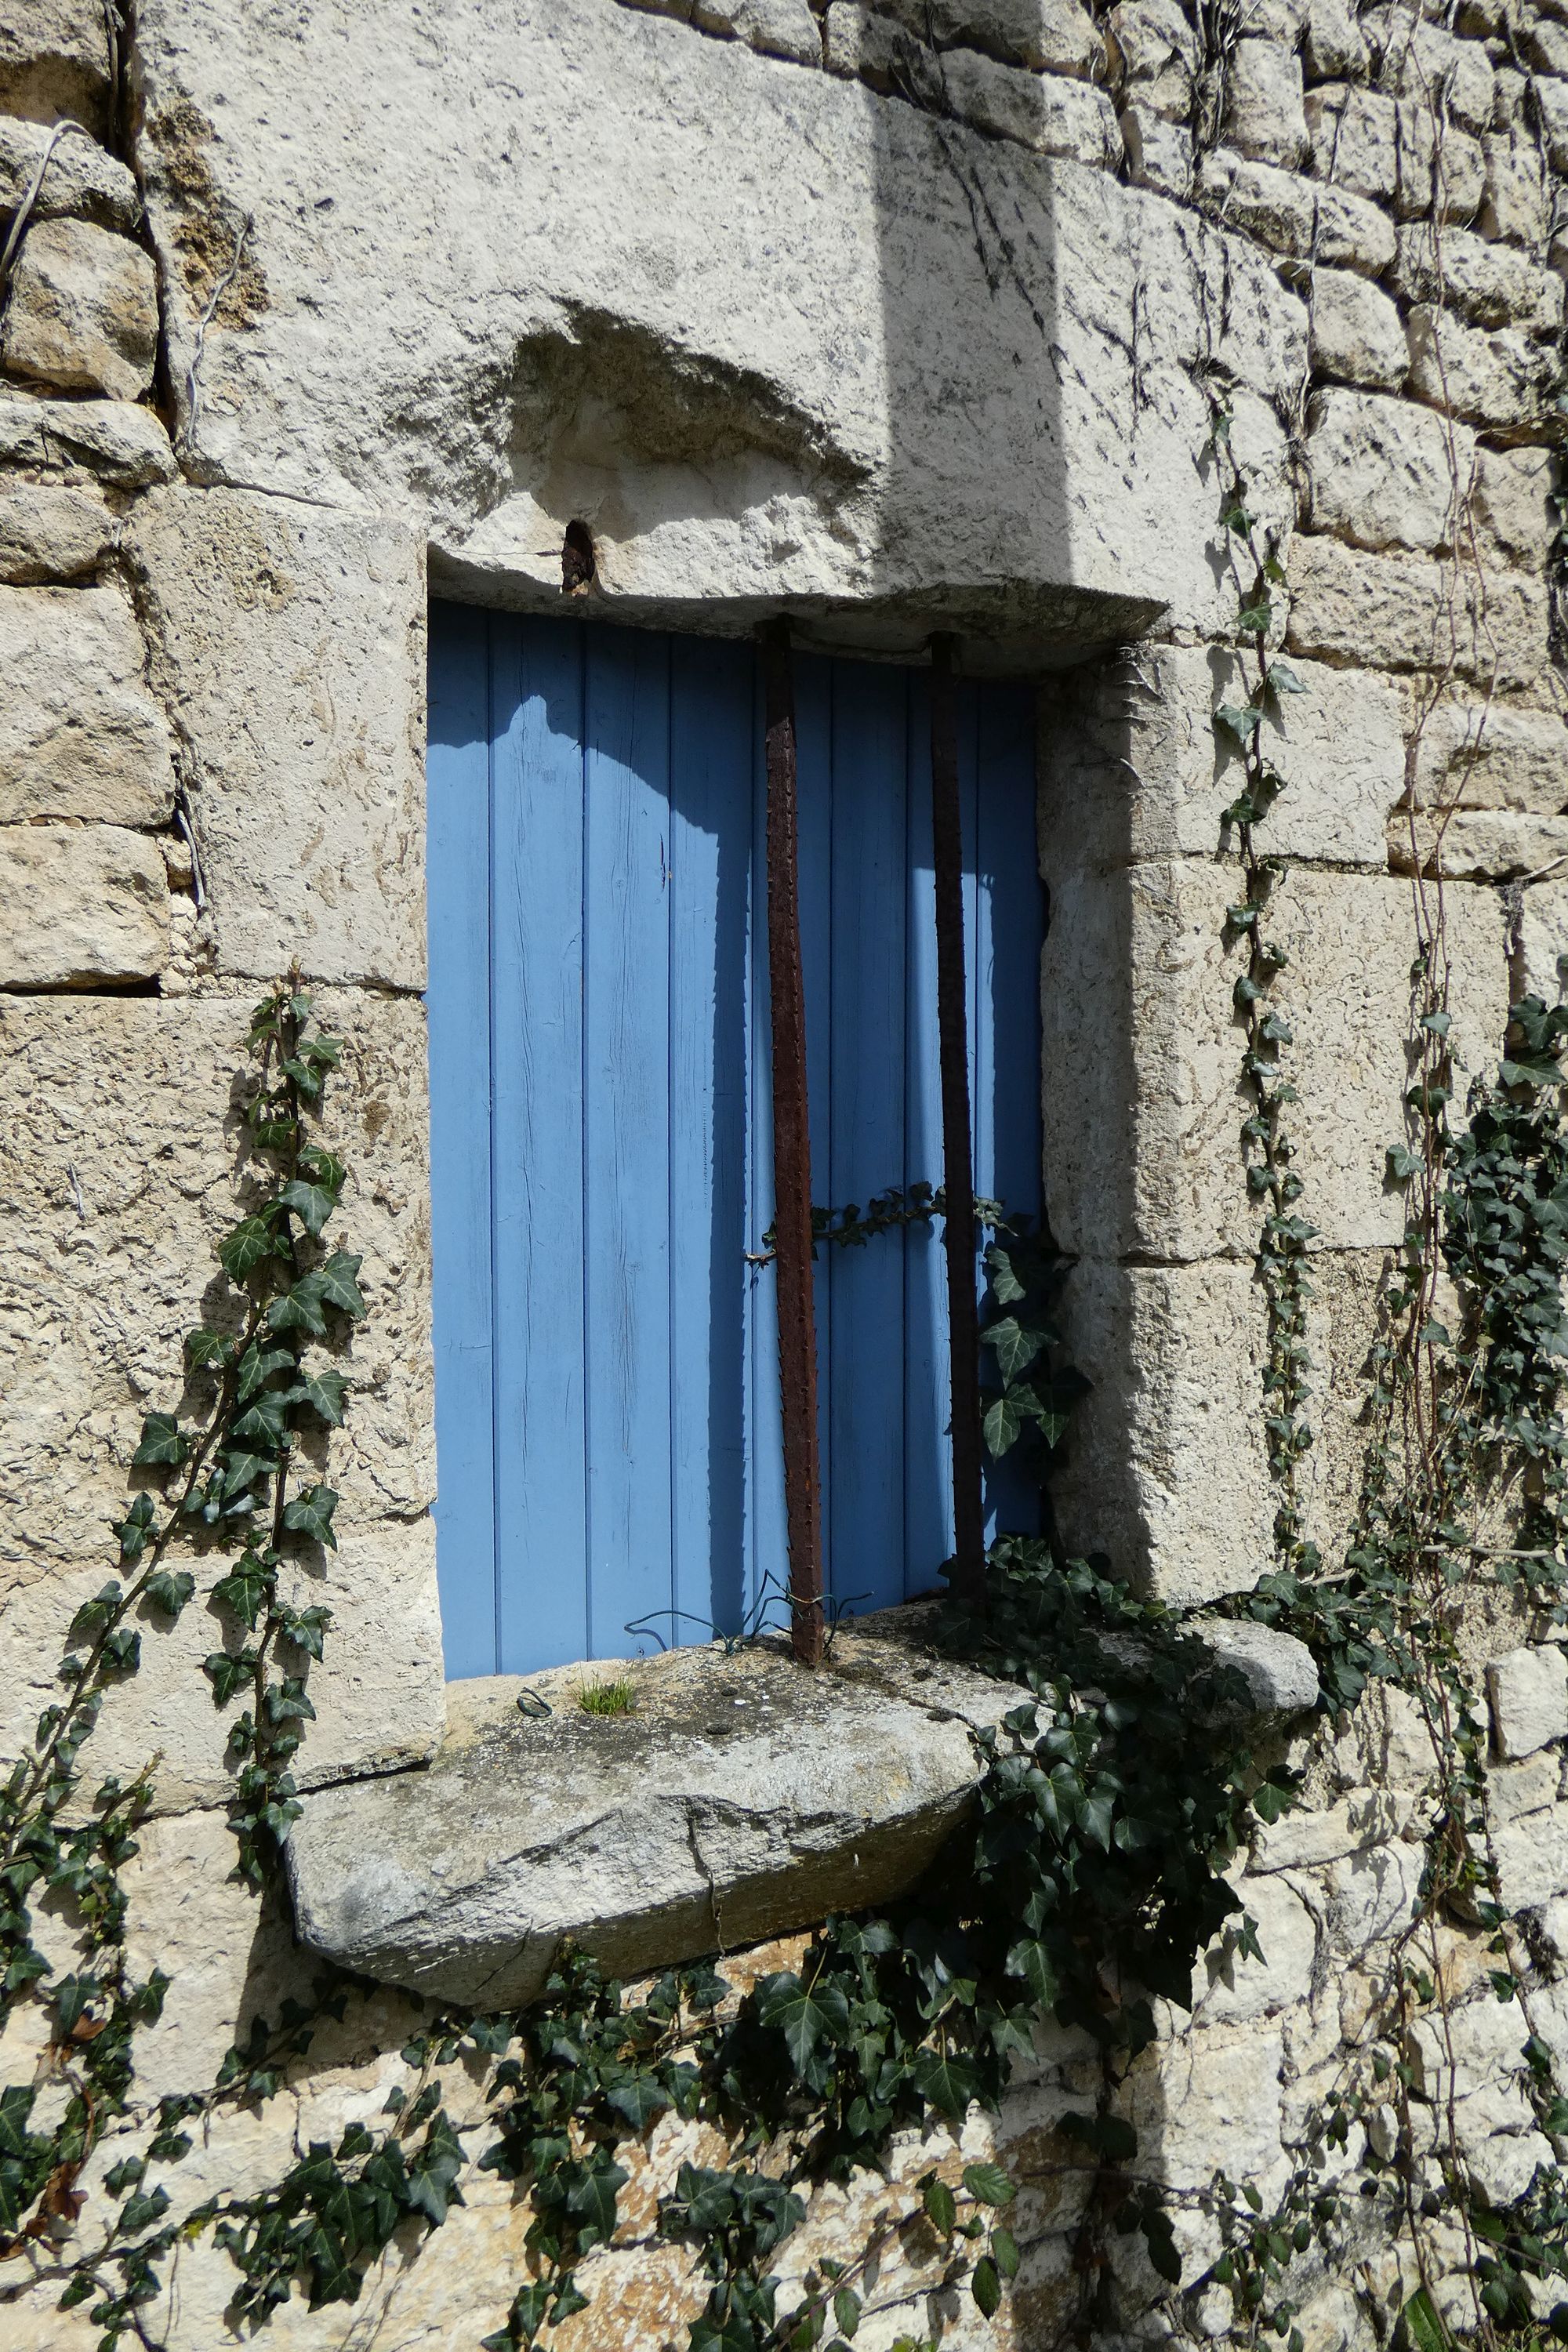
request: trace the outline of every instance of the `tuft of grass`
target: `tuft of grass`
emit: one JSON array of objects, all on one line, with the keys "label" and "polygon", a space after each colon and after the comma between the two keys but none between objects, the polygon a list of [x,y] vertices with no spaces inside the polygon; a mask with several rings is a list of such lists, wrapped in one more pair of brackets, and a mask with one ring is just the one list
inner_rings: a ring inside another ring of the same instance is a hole
[{"label": "tuft of grass", "polygon": [[584,1711],[595,1716],[626,1716],[636,1711],[636,1692],[632,1683],[626,1679],[613,1679],[584,1685],[579,1693],[579,1705]]}]

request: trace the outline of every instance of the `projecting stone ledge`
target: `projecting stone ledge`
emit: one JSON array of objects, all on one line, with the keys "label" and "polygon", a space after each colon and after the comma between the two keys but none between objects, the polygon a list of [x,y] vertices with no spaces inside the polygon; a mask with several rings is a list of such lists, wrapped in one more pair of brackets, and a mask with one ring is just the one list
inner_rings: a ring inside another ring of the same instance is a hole
[{"label": "projecting stone ledge", "polygon": [[[881,1612],[838,1632],[828,1664],[816,1675],[796,1666],[777,1639],[727,1657],[715,1647],[449,1685],[447,1732],[428,1769],[331,1788],[308,1797],[287,1847],[298,1931],[307,1947],[371,1977],[476,2009],[517,2007],[536,1996],[562,1944],[570,1939],[621,1976],[763,1940],[897,1895],[913,1886],[972,1803],[984,1767],[973,1734],[994,1726],[1029,1694],[932,1652],[932,1609],[918,1605]],[[582,1689],[613,1675],[633,1685],[635,1711],[608,1717],[583,1709]],[[523,1714],[522,1695],[549,1706],[550,1714]]]}]

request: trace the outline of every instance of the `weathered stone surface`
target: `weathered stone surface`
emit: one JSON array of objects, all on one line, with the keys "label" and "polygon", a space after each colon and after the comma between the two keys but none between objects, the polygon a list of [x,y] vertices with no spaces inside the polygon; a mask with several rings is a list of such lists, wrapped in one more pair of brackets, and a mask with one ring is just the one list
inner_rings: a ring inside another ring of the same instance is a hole
[{"label": "weathered stone surface", "polygon": [[[1060,692],[1041,698],[1042,833],[1053,877],[1078,866],[1103,867],[1175,854],[1206,857],[1220,843],[1223,810],[1236,799],[1243,777],[1242,749],[1215,718],[1216,709],[1249,705],[1257,667],[1225,648],[1142,645],[1110,661],[1074,672]],[[1385,861],[1384,823],[1405,785],[1403,715],[1396,688],[1373,675],[1303,663],[1291,670],[1304,692],[1282,694],[1270,702],[1263,729],[1264,749],[1288,783],[1268,821],[1270,841],[1285,855],[1380,869]]]},{"label": "weathered stone surface", "polygon": [[1346,382],[1384,390],[1396,390],[1408,368],[1408,351],[1403,323],[1394,301],[1352,270],[1319,268],[1312,281],[1310,350],[1315,371]]},{"label": "weathered stone surface", "polygon": [[21,394],[10,388],[0,389],[0,462],[51,474],[80,469],[119,488],[134,488],[171,479],[176,470],[168,436],[160,419],[149,409],[117,402],[51,399]]},{"label": "weathered stone surface", "polygon": [[[1052,1230],[1064,1248],[1094,1255],[1189,1259],[1230,1250],[1251,1264],[1258,1214],[1246,1190],[1237,1132],[1247,1112],[1238,1079],[1244,1040],[1232,993],[1246,950],[1225,942],[1235,872],[1213,862],[1152,860],[1120,874],[1092,876],[1052,866],[1046,835],[1053,915],[1044,959],[1046,1176]],[[1386,1150],[1402,1138],[1411,939],[1406,885],[1391,879],[1293,870],[1270,896],[1268,933],[1288,958],[1273,997],[1294,1033],[1283,1066],[1299,1092],[1289,1127],[1308,1188],[1301,1205],[1330,1247],[1374,1248],[1396,1242],[1404,1227],[1404,1199],[1386,1184]],[[1509,993],[1502,913],[1488,893],[1457,887],[1447,899],[1454,1049],[1464,1070],[1490,1068],[1502,1035]]]},{"label": "weathered stone surface", "polygon": [[116,525],[101,498],[71,489],[25,483],[14,488],[0,488],[0,582],[26,584],[71,580],[94,571],[112,542]]},{"label": "weathered stone surface", "polygon": [[1566,983],[1559,969],[1559,958],[1568,958],[1568,880],[1554,877],[1524,889],[1519,955],[1516,960],[1516,992],[1534,992],[1549,1004],[1556,1002]]},{"label": "weathered stone surface", "polygon": [[1428,305],[1415,305],[1406,320],[1411,362],[1409,386],[1415,397],[1482,426],[1500,429],[1521,427],[1537,418],[1556,371],[1553,354],[1531,337],[1512,328],[1491,332],[1468,326]]},{"label": "weathered stone surface", "polygon": [[1121,142],[1115,113],[1105,92],[1076,79],[1037,74],[970,51],[953,50],[943,58],[943,79],[953,111],[974,127],[1016,141],[1038,152],[1108,169],[1121,160]]},{"label": "weathered stone surface", "polygon": [[1417,744],[1415,785],[1418,805],[1427,810],[1450,806],[1495,808],[1553,816],[1568,806],[1568,730],[1563,716],[1553,711],[1520,709],[1500,703],[1443,701],[1424,715]]},{"label": "weathered stone surface", "polygon": [[1363,549],[1396,547],[1427,553],[1452,546],[1472,465],[1473,436],[1464,428],[1401,402],[1364,392],[1328,391],[1313,396],[1308,441],[1311,521],[1316,530],[1335,531]]},{"label": "weathered stone surface", "polygon": [[[160,711],[142,684],[142,644],[132,612],[119,591],[107,588],[36,592],[0,589],[0,669],[10,689],[0,702],[0,822],[45,818],[74,818],[148,826],[166,824],[173,807],[174,778],[166,730]],[[74,517],[82,550],[102,528],[101,509],[78,495],[50,487],[37,494],[47,513],[32,530],[32,545],[61,548]],[[25,493],[15,493],[16,561],[26,561],[29,516]],[[0,502],[0,546],[5,543],[6,506]],[[68,509],[64,526],[51,520],[57,506]]]},{"label": "weathered stone surface", "polygon": [[1231,52],[1226,87],[1226,137],[1239,152],[1251,159],[1288,168],[1300,162],[1308,150],[1309,137],[1302,100],[1302,75],[1300,58],[1273,41],[1243,37]]},{"label": "weathered stone surface", "polygon": [[420,546],[411,530],[394,521],[235,492],[174,490],[150,499],[135,512],[126,546],[145,583],[154,671],[186,747],[187,775],[222,971],[269,976],[298,956],[310,977],[421,986],[424,975],[422,730],[425,614]]},{"label": "weathered stone surface", "polygon": [[1531,136],[1510,131],[1483,137],[1484,196],[1477,226],[1484,236],[1533,247],[1544,240],[1551,218],[1552,202],[1541,149]]},{"label": "weathered stone surface", "polygon": [[1532,83],[1536,104],[1539,110],[1546,155],[1552,171],[1560,174],[1568,173],[1568,79],[1540,76]]},{"label": "weathered stone surface", "polygon": [[933,40],[939,48],[960,47],[981,51],[1005,62],[1062,74],[1088,77],[1096,72],[1105,56],[1105,44],[1089,11],[1076,0],[876,0],[876,5],[921,40]]},{"label": "weathered stone surface", "polygon": [[1389,859],[1394,870],[1485,881],[1538,879],[1561,871],[1568,858],[1568,817],[1508,810],[1461,808],[1451,814],[1401,813],[1389,822]]},{"label": "weathered stone surface", "polygon": [[1316,1706],[1320,1694],[1319,1679],[1311,1654],[1303,1643],[1278,1629],[1243,1620],[1205,1618],[1194,1622],[1190,1627],[1223,1662],[1244,1677],[1259,1715],[1285,1717],[1300,1714]]},{"label": "weathered stone surface", "polygon": [[1380,52],[1379,84],[1393,94],[1427,105],[1442,102],[1456,121],[1477,132],[1490,127],[1495,78],[1484,47],[1473,39],[1464,39],[1400,8],[1386,5],[1365,12],[1361,20],[1363,32],[1375,51]]},{"label": "weathered stone surface", "polygon": [[1394,284],[1408,299],[1429,303],[1445,302],[1476,325],[1493,328],[1513,325],[1546,334],[1562,325],[1563,293],[1562,280],[1509,247],[1471,232],[1451,227],[1438,232],[1429,221],[1400,227]]},{"label": "weathered stone surface", "polygon": [[1363,80],[1370,63],[1368,44],[1353,9],[1346,0],[1311,0],[1308,9],[1303,54],[1306,75],[1311,82]]},{"label": "weathered stone surface", "polygon": [[1119,120],[1130,176],[1133,184],[1184,202],[1192,191],[1194,159],[1192,134],[1184,125],[1173,122],[1142,104],[1125,107]]},{"label": "weathered stone surface", "polygon": [[156,279],[152,257],[127,238],[85,221],[47,219],[28,230],[15,267],[0,342],[0,361],[9,372],[67,389],[103,393],[119,399],[134,400],[151,385],[158,330]]},{"label": "weathered stone surface", "polygon": [[1351,85],[1327,84],[1305,93],[1304,114],[1311,142],[1313,169],[1321,176],[1366,199],[1392,201],[1398,180],[1397,116],[1394,101],[1389,97]]},{"label": "weathered stone surface", "polygon": [[[299,1932],[310,1948],[385,1981],[480,2006],[508,2006],[533,1997],[566,1937],[622,1974],[776,1934],[905,1890],[932,1858],[967,1805],[982,1769],[964,1722],[947,1705],[923,1703],[894,1622],[885,1675],[875,1675],[872,1620],[857,1627],[858,1673],[806,1673],[774,1643],[729,1659],[717,1650],[671,1652],[620,1669],[635,1685],[637,1711],[621,1718],[587,1716],[576,1702],[587,1669],[452,1685],[448,1733],[427,1774],[373,1781],[313,1798],[289,1838],[288,1859]],[[965,1703],[997,1722],[1019,1693],[974,1675]],[[526,1686],[556,1710],[546,1720],[529,1719],[517,1704]]]},{"label": "weathered stone surface", "polygon": [[1260,240],[1283,256],[1316,265],[1341,266],[1370,277],[1378,277],[1394,258],[1395,230],[1386,214],[1360,195],[1266,163],[1244,161],[1223,147],[1204,156],[1198,181],[1203,196],[1226,224]]},{"label": "weathered stone surface", "polygon": [[1568,1808],[1557,1806],[1525,1814],[1496,1830],[1493,1840],[1500,1902],[1507,1911],[1531,1909],[1568,1893]]},{"label": "weathered stone surface", "polygon": [[0,898],[12,911],[0,949],[0,987],[79,987],[154,978],[163,967],[168,946],[168,893],[162,854],[145,836],[113,824],[0,826]]},{"label": "weathered stone surface", "polygon": [[[1270,407],[1300,377],[1305,308],[1257,255],[1097,171],[1033,155],[827,74],[800,71],[603,0],[530,1],[528,140],[515,137],[516,17],[443,26],[395,63],[356,0],[313,11],[300,38],[219,0],[158,0],[138,17],[151,212],[170,267],[171,379],[181,394],[208,280],[192,291],[176,259],[199,210],[166,142],[180,107],[214,127],[200,154],[225,204],[258,221],[250,257],[268,301],[205,332],[195,465],[299,497],[417,510],[447,578],[478,597],[555,598],[564,522],[580,513],[594,530],[605,586],[626,617],[747,626],[769,603],[808,604],[837,640],[919,648],[939,607],[1002,642],[1114,642],[1162,604],[1209,630],[1228,606],[1205,549],[1215,521],[1202,457],[1209,406],[1190,369],[1217,360],[1257,403],[1248,469],[1270,516],[1286,509],[1284,439]],[[283,120],[323,163],[310,205],[288,194],[300,147],[275,135]],[[975,242],[974,208],[1006,226],[1010,261],[998,272]],[[590,181],[567,163],[606,119],[620,126]]]},{"label": "weathered stone surface", "polygon": [[817,22],[805,0],[694,0],[693,21],[704,30],[731,34],[763,54],[785,58],[803,63],[818,64],[821,60],[821,37]]},{"label": "weathered stone surface", "polygon": [[1311,1991],[1318,1942],[1317,1926],[1306,1903],[1288,1881],[1271,1874],[1242,1878],[1237,1889],[1247,1914],[1256,1923],[1262,1960],[1226,1950],[1222,1946],[1201,1958],[1194,1972],[1194,2019],[1203,2025],[1237,2025],[1276,2013],[1308,1998]]},{"label": "weathered stone surface", "polygon": [[1548,674],[1548,604],[1540,582],[1517,575],[1489,576],[1482,607],[1470,572],[1415,559],[1352,550],[1324,535],[1298,535],[1288,557],[1291,599],[1287,644],[1292,651],[1336,663],[1383,667],[1394,670],[1447,669],[1451,658],[1456,675],[1502,688],[1536,688]]},{"label": "weathered stone surface", "polygon": [[1552,1741],[1568,1737],[1568,1662],[1560,1647],[1547,1644],[1521,1646],[1487,1664],[1486,1679],[1493,1740],[1498,1755],[1506,1759],[1523,1759]]},{"label": "weathered stone surface", "polygon": [[100,117],[109,95],[109,51],[106,24],[97,0],[9,0],[0,26],[0,103],[6,110],[48,123],[62,113],[77,115],[92,126]]},{"label": "weathered stone surface", "polygon": [[1166,119],[1184,123],[1191,113],[1201,59],[1197,32],[1175,0],[1121,0],[1106,17],[1111,67],[1129,93],[1135,93],[1140,107]]},{"label": "weathered stone surface", "polygon": [[1545,567],[1557,529],[1552,498],[1561,476],[1560,462],[1550,449],[1530,446],[1479,450],[1470,511],[1485,557],[1536,571]]},{"label": "weathered stone surface", "polygon": [[[242,1062],[250,991],[237,997],[87,1003],[39,998],[0,1005],[0,1196],[6,1203],[0,1371],[6,1400],[6,1446],[0,1470],[0,1581],[14,1588],[73,1573],[100,1581],[110,1565],[108,1525],[121,1515],[142,1413],[180,1402],[183,1334],[226,1295],[212,1258],[212,1244],[239,1213],[231,1088]],[[365,1603],[374,1607],[381,1523],[417,1519],[433,1494],[423,1011],[418,1005],[321,993],[321,1017],[345,1040],[343,1066],[325,1096],[322,1137],[352,1169],[340,1221],[344,1245],[363,1255],[360,1278],[369,1312],[338,1362],[349,1382],[348,1421],[309,1457],[342,1496],[341,1519],[356,1529],[375,1577]],[[433,1585],[411,1602],[434,1676],[440,1676]],[[397,1571],[405,1588],[429,1570],[424,1550],[404,1549]],[[399,1708],[390,1685],[380,1705],[388,1725]],[[42,1604],[51,1627],[59,1602]]]},{"label": "weathered stone surface", "polygon": [[[32,205],[31,218],[42,220],[70,214],[112,228],[132,229],[139,223],[142,209],[140,194],[130,169],[89,138],[70,133],[56,141]],[[14,213],[31,186],[50,142],[50,131],[43,123],[0,116],[0,213]]]}]

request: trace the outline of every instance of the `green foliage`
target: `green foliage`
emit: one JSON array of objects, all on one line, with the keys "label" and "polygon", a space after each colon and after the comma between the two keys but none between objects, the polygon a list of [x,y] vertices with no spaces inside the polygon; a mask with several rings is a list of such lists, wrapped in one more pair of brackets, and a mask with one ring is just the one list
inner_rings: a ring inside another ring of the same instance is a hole
[{"label": "green foliage", "polygon": [[636,1686],[626,1678],[600,1679],[585,1685],[579,1691],[578,1703],[583,1712],[603,1717],[631,1715],[637,1710]]}]

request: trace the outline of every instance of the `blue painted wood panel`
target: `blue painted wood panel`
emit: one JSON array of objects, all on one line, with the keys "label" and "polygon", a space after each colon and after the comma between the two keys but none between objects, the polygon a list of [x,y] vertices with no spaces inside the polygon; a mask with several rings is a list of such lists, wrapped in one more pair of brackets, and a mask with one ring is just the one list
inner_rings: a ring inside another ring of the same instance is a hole
[{"label": "blue painted wood panel", "polygon": [[[760,694],[750,646],[436,605],[431,630],[428,878],[439,1567],[448,1675],[513,1672],[734,1630],[768,1606],[786,1575],[773,1273],[747,1263],[772,1218]],[[921,672],[805,658],[798,666],[802,900],[816,1198],[837,1204],[942,1173],[926,701]],[[816,1274],[826,1528],[830,1590],[864,1609],[930,1589],[950,1546],[944,1259],[935,1236],[920,1231],[823,1256]],[[1038,964],[1042,906],[1036,865],[1031,694],[969,686],[960,697],[976,1185],[1032,1213],[1040,1194]],[[992,1519],[1033,1525],[1035,1497],[993,1478]]]}]

